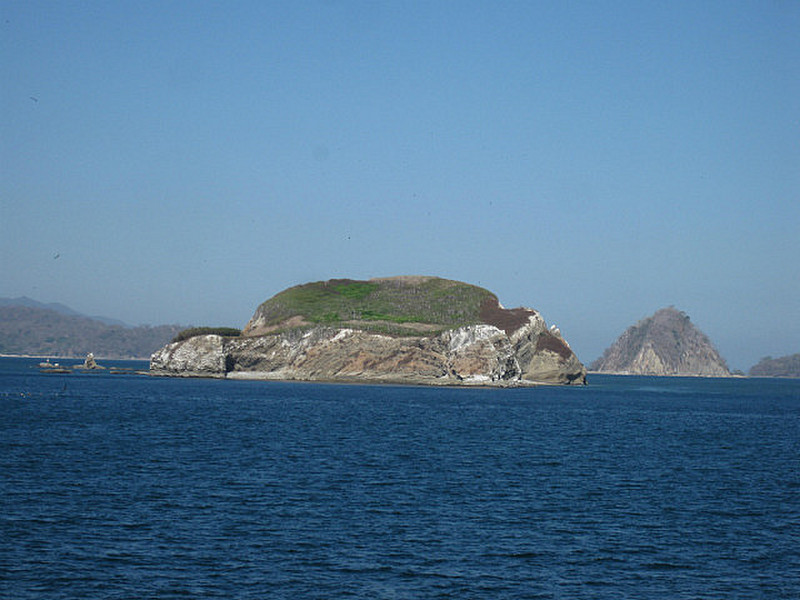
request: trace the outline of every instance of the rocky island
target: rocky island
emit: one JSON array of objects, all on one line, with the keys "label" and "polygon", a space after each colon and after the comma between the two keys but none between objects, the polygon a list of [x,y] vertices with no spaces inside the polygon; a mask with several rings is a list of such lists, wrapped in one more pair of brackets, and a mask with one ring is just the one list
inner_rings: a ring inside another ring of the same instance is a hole
[{"label": "rocky island", "polygon": [[365,280],[339,279],[305,284],[286,289],[260,305],[240,335],[199,334],[166,345],[151,356],[150,373],[157,375],[256,379],[448,385],[514,386],[541,383],[573,384],[585,382],[586,370],[556,327],[548,328],[540,313],[530,308],[505,309],[494,294],[478,286],[434,277],[406,276]]},{"label": "rocky island", "polygon": [[660,310],[630,327],[589,367],[591,371],[620,374],[667,376],[688,376],[727,377],[731,375],[726,363],[711,343],[707,336],[693,325],[686,314],[671,306]]}]

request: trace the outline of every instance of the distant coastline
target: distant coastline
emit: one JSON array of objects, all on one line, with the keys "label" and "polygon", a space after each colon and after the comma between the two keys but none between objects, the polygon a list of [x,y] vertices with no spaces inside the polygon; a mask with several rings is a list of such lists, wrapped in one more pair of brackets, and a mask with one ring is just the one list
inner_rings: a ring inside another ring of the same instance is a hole
[{"label": "distant coastline", "polygon": [[2,299],[0,306],[0,355],[40,357],[47,358],[83,358],[89,353],[105,359],[149,359],[150,355],[174,337],[184,327],[176,325],[126,327],[116,324],[110,324],[79,314],[67,314],[67,306],[58,311],[48,307],[15,304],[13,299]]},{"label": "distant coastline", "polygon": [[[85,356],[64,355],[52,354],[45,355],[23,354],[16,354],[0,353],[0,358],[17,358],[40,359],[78,360],[83,360]],[[150,357],[130,357],[122,358],[98,355],[94,357],[98,360],[127,361],[149,361]]]},{"label": "distant coastline", "polygon": [[684,378],[722,379],[743,378],[753,378],[755,377],[745,374],[738,373],[724,376],[716,375],[679,374],[662,374],[658,375],[652,374],[644,374],[625,372],[615,372],[605,371],[587,370],[587,376],[594,376],[596,375],[605,376],[644,377]]}]

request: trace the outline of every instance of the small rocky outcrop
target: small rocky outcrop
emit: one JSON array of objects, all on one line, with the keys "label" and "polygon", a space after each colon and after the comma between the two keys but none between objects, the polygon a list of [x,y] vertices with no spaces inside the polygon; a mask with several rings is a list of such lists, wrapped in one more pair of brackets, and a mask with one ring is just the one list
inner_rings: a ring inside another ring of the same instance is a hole
[{"label": "small rocky outcrop", "polygon": [[169,343],[151,356],[150,366],[151,372],[174,375],[219,377],[224,376],[226,369],[226,354],[224,350],[225,337],[215,334],[195,336],[182,341]]},{"label": "small rocky outcrop", "polygon": [[665,376],[688,376],[727,377],[731,375],[726,363],[705,334],[695,327],[685,313],[670,307],[661,310],[630,327],[603,353],[602,357],[591,364],[590,370],[608,373]]},{"label": "small rocky outcrop", "polygon": [[[387,298],[403,297],[403,306],[426,307],[429,315],[446,314],[434,300],[461,288],[426,278],[394,278],[367,282],[333,282],[360,302],[340,302],[332,306],[340,313],[348,314],[348,322],[313,324],[314,312],[307,308],[308,289],[302,290],[305,314],[287,305],[286,296],[276,296],[281,302],[263,303],[240,336],[201,335],[168,344],[151,356],[151,373],[159,375],[219,377],[227,378],[422,384],[429,385],[478,385],[509,386],[542,383],[585,383],[586,370],[557,330],[549,330],[538,312],[531,309],[503,309],[492,294],[477,294],[473,285],[468,292],[475,294],[474,318],[480,322],[446,328],[432,318],[401,319]],[[374,293],[381,300],[380,311],[365,303],[366,296]],[[428,298],[421,286],[426,286],[437,291]],[[280,322],[269,321],[280,310]],[[448,301],[447,311],[453,312],[453,303]],[[458,307],[467,314],[470,307]],[[328,305],[322,314],[331,314]],[[313,287],[314,294],[323,293]]]},{"label": "small rocky outcrop", "polygon": [[105,368],[97,363],[94,354],[91,352],[89,352],[86,357],[83,364],[79,365],[74,365],[73,368],[83,370],[105,370]]}]

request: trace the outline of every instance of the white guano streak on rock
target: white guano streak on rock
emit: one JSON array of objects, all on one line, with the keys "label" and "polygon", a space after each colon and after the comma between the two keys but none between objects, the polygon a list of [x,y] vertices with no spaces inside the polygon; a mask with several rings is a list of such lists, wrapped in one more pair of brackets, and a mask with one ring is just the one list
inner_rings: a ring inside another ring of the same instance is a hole
[{"label": "white guano streak on rock", "polygon": [[539,334],[547,330],[547,326],[545,321],[537,311],[530,309],[534,314],[528,317],[527,323],[514,330],[509,337],[512,344],[516,345],[522,338],[530,335]]},{"label": "white guano streak on rock", "polygon": [[502,331],[495,326],[482,324],[466,326],[450,332],[449,352],[456,353],[475,343],[490,339],[498,335],[504,335]]},{"label": "white guano streak on rock", "polygon": [[343,339],[353,333],[353,329],[346,328],[338,331],[335,336],[331,338],[330,342],[337,342]]}]

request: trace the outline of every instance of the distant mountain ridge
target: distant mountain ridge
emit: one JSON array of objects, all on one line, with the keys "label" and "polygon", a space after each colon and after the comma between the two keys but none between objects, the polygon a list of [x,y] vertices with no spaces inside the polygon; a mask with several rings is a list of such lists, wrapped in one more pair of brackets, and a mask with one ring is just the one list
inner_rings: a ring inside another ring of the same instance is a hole
[{"label": "distant mountain ridge", "polygon": [[591,371],[637,375],[731,377],[726,361],[721,357],[706,335],[694,326],[686,314],[671,306],[660,310],[630,327],[589,367]]},{"label": "distant mountain ridge", "polygon": [[55,302],[53,303],[43,303],[25,296],[13,298],[0,298],[0,307],[11,306],[20,306],[45,309],[54,311],[69,316],[83,317],[98,321],[108,325],[115,325],[128,328],[132,326],[120,320],[101,316],[91,316],[82,314],[63,304]]},{"label": "distant mountain ridge", "polygon": [[84,316],[61,304],[44,304],[24,297],[16,299],[0,298],[0,354],[57,357],[82,357],[91,352],[99,358],[149,358],[152,353],[175,336],[183,327],[176,325],[146,326],[130,327],[112,319],[108,319],[112,324],[97,319]]}]

